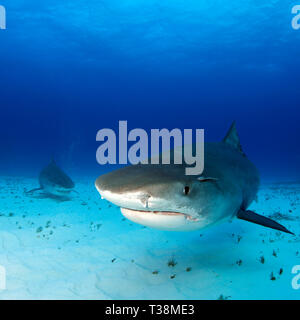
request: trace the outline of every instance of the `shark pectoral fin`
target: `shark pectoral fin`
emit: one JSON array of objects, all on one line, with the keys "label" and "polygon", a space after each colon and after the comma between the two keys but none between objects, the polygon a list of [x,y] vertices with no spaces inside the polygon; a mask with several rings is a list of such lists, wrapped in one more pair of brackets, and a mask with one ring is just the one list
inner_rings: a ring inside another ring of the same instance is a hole
[{"label": "shark pectoral fin", "polygon": [[27,194],[31,193],[42,190],[44,188],[39,187],[41,188],[37,188],[27,191],[24,192]]},{"label": "shark pectoral fin", "polygon": [[290,231],[280,224],[271,219],[255,213],[255,212],[247,210],[248,211],[240,210],[239,211],[237,215],[238,218],[244,220],[261,225],[267,227],[278,230],[284,232],[294,235],[294,233],[290,232]]}]

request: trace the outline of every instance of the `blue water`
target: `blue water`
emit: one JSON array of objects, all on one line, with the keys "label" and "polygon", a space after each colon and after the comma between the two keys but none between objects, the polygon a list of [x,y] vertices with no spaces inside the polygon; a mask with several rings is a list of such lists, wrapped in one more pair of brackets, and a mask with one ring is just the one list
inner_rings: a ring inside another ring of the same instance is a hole
[{"label": "blue water", "polygon": [[242,146],[250,159],[259,167],[262,176],[268,179],[279,179],[296,180],[300,178],[299,121],[300,117],[299,100],[299,67],[300,31],[291,28],[293,1],[246,0],[233,2],[215,1],[116,1],[64,1],[0,0],[7,10],[7,30],[0,31],[0,92],[1,118],[0,135],[1,149],[0,174],[33,174],[53,156],[66,166],[83,175],[88,172],[96,175],[100,169],[94,157],[98,146],[95,140],[96,132],[102,128],[117,128],[119,120],[128,120],[129,128],[205,128],[205,141],[214,141],[222,139],[232,121],[236,119]]},{"label": "blue water", "polygon": [[[0,264],[6,268],[8,289],[2,293],[1,298],[86,298],[139,299],[146,298],[215,299],[221,296],[236,298],[299,298],[299,293],[291,288],[291,268],[299,263],[299,185],[287,183],[266,185],[265,183],[300,181],[300,87],[299,76],[300,30],[293,30],[291,8],[300,1],[274,0],[240,0],[232,1],[210,0],[88,0],[42,0],[0,0],[7,12],[7,30],[0,30],[0,221]],[[162,232],[142,227],[122,218],[119,209],[102,200],[94,187],[94,181],[102,172],[113,170],[116,166],[101,167],[96,161],[96,132],[104,127],[117,130],[119,120],[128,120],[128,129],[177,128],[205,129],[205,141],[219,141],[224,137],[231,123],[235,119],[244,152],[255,164],[261,173],[263,185],[253,210],[274,217],[296,233],[295,237],[239,221],[223,225],[203,235],[198,232],[185,234]],[[22,191],[38,187],[38,173],[52,158],[73,178],[78,193],[69,201],[57,203],[53,199],[27,198]],[[173,269],[166,263],[173,258],[179,263]],[[270,280],[271,273],[277,281]]]}]

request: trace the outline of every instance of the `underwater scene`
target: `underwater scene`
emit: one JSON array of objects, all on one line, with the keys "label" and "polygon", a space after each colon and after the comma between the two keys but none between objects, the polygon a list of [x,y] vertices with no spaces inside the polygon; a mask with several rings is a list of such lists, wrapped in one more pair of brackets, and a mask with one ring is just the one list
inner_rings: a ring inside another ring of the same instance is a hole
[{"label": "underwater scene", "polygon": [[72,0],[0,0],[0,300],[7,300],[250,300],[298,300],[300,296],[300,80],[300,1],[274,0],[163,0]]}]

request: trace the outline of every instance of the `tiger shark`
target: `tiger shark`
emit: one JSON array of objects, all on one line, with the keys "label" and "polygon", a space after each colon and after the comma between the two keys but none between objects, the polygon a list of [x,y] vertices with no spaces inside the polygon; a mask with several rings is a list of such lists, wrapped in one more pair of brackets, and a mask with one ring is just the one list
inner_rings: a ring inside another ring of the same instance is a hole
[{"label": "tiger shark", "polygon": [[185,175],[185,166],[176,164],[140,164],[128,166],[102,175],[96,180],[95,185],[101,197],[120,207],[123,215],[131,221],[145,226],[167,231],[191,231],[206,228],[219,223],[232,220],[234,217],[287,233],[294,234],[275,221],[247,209],[256,198],[260,181],[258,171],[252,162],[247,158],[242,149],[234,121],[225,137],[221,142],[206,142],[204,149],[204,170],[201,175],[196,176],[190,175]]},{"label": "tiger shark", "polygon": [[37,191],[42,191],[42,196],[48,196],[52,197],[65,198],[71,193],[69,192],[76,191],[72,189],[76,186],[69,176],[63,171],[58,166],[54,160],[51,161],[40,173],[39,177],[39,181],[40,187],[34,189],[26,192],[28,194],[32,194]]}]

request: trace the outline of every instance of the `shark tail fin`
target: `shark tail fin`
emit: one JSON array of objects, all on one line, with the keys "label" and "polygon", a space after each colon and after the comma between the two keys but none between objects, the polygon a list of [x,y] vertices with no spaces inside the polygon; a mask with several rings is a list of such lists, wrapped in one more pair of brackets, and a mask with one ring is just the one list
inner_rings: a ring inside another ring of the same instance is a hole
[{"label": "shark tail fin", "polygon": [[240,210],[239,211],[237,215],[238,218],[244,220],[270,228],[277,230],[294,235],[294,233],[293,233],[280,224],[271,219],[255,213],[252,211],[246,210],[248,211]]},{"label": "shark tail fin", "polygon": [[237,150],[244,155],[244,153],[241,146],[240,141],[236,127],[236,125],[235,121],[233,121],[225,137],[224,136],[223,142],[229,144],[229,145]]}]

